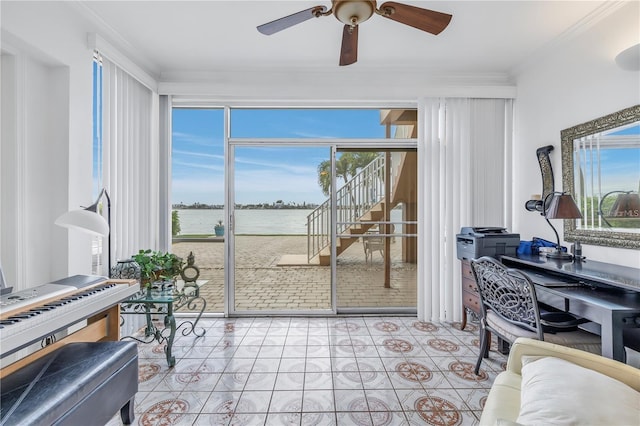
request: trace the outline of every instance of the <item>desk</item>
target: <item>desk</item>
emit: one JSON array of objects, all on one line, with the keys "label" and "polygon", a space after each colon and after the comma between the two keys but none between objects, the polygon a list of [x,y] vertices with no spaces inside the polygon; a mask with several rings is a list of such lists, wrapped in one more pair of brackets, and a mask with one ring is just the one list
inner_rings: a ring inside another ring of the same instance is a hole
[{"label": "desk", "polygon": [[[160,344],[167,342],[164,349],[169,367],[174,367],[176,358],[172,355],[172,348],[175,337],[176,331],[181,329],[182,335],[186,336],[192,333],[198,337],[202,337],[206,333],[203,328],[200,333],[196,330],[196,326],[206,307],[206,300],[201,297],[199,293],[200,286],[206,284],[207,280],[199,280],[195,283],[185,283],[179,279],[176,284],[166,288],[159,288],[143,289],[121,304],[121,315],[127,315],[136,314],[146,316],[146,325],[144,333],[144,339],[140,339],[133,336],[122,337],[145,343],[149,343],[155,340]],[[174,311],[186,305],[193,310],[201,307],[194,321],[186,320],[177,325]],[[164,315],[163,328],[158,327],[153,320],[153,315]]]},{"label": "desk", "polygon": [[583,285],[575,287],[546,287],[536,283],[536,294],[539,302],[552,306],[563,311],[569,312],[599,324],[602,344],[602,355],[623,362],[625,358],[623,339],[623,329],[628,328],[636,328],[640,326],[640,270],[638,269],[589,260],[582,262],[561,261],[537,256],[502,256],[501,260],[505,265],[529,274],[533,282],[540,281],[535,277],[541,275],[550,275],[559,279],[579,282]]}]

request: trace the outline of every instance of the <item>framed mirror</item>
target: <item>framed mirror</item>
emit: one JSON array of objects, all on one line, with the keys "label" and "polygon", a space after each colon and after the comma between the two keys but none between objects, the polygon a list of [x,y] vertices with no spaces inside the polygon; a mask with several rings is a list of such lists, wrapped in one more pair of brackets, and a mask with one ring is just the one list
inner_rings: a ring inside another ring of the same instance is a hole
[{"label": "framed mirror", "polygon": [[577,241],[594,245],[635,249],[640,249],[640,104],[609,115],[563,130],[561,136],[563,188],[565,192],[572,194],[582,214],[583,218],[574,220],[564,220],[564,240],[569,241]]}]

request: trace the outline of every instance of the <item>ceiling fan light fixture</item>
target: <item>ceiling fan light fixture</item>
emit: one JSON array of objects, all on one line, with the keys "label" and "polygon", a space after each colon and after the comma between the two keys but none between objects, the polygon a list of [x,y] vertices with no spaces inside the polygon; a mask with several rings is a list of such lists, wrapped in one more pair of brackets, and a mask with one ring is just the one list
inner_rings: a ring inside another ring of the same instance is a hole
[{"label": "ceiling fan light fixture", "polygon": [[317,18],[334,14],[339,21],[344,24],[339,64],[340,66],[351,65],[357,61],[358,39],[359,24],[365,22],[375,14],[380,15],[385,18],[432,34],[437,35],[445,29],[451,20],[452,15],[445,13],[422,8],[392,1],[387,1],[378,9],[376,0],[331,0],[332,7],[328,11],[325,6],[315,6],[272,21],[258,26],[257,29],[261,34],[270,35],[313,18]]},{"label": "ceiling fan light fixture", "polygon": [[333,0],[333,13],[339,21],[346,25],[357,25],[369,19],[374,13],[376,9],[376,0]]}]

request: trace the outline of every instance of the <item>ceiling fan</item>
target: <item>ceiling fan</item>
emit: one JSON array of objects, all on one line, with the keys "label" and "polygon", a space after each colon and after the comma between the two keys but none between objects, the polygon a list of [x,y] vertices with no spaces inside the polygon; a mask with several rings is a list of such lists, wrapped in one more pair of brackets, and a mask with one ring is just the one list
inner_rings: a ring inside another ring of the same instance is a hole
[{"label": "ceiling fan", "polygon": [[328,10],[326,6],[316,6],[264,24],[257,27],[258,31],[266,35],[270,35],[303,22],[314,17],[328,16],[332,14],[344,25],[339,65],[344,66],[357,62],[358,33],[358,25],[367,20],[375,13],[381,16],[413,27],[426,32],[436,35],[443,31],[448,25],[453,15],[394,2],[385,2],[378,8],[375,0],[332,0],[332,8]]}]

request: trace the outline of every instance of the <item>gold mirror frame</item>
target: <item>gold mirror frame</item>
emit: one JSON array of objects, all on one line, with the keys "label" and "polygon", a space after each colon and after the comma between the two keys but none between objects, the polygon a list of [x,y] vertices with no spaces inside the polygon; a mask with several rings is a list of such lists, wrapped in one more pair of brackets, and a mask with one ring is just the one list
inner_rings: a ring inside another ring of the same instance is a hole
[{"label": "gold mirror frame", "polygon": [[[635,122],[640,121],[640,104],[561,131],[561,143],[563,190],[575,197],[573,153],[573,141],[578,138],[608,130]],[[564,219],[564,240],[571,242],[579,241],[588,244],[602,246],[632,249],[640,249],[640,233],[618,232],[602,230],[584,230],[576,228],[576,221]]]}]

